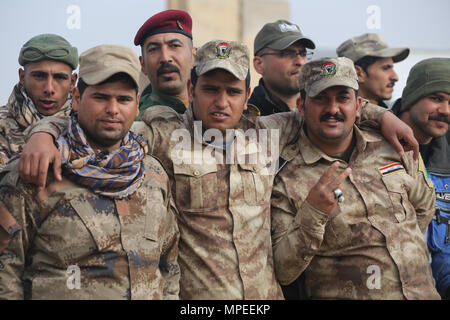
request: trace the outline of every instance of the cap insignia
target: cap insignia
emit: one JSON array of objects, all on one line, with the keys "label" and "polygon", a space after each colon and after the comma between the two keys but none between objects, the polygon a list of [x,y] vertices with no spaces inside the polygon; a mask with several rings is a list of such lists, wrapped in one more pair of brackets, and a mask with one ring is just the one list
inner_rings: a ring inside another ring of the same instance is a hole
[{"label": "cap insignia", "polygon": [[221,42],[223,43],[219,43],[216,47],[217,53],[217,58],[222,59],[230,58],[229,57],[231,51],[231,48],[228,43],[224,42]]},{"label": "cap insignia", "polygon": [[331,76],[335,74],[336,72],[336,65],[334,63],[330,62],[327,62],[322,65],[322,71],[324,76]]},{"label": "cap insignia", "polygon": [[177,25],[180,30],[184,30],[181,24],[177,19],[176,21]]}]

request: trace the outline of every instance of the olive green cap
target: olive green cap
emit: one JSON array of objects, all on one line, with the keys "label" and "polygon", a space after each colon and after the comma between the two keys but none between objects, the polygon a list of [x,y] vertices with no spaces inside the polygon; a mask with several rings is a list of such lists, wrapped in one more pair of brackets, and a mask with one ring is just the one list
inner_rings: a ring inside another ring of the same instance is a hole
[{"label": "olive green cap", "polygon": [[315,49],[315,45],[313,41],[308,38],[304,37],[298,25],[297,25],[285,20],[277,20],[276,22],[270,23],[265,24],[261,30],[257,34],[254,41],[254,55],[257,55],[258,52],[264,48],[270,48],[276,50],[281,50],[285,49],[294,43],[300,41],[307,48],[311,49]]},{"label": "olive green cap", "polygon": [[349,87],[355,90],[358,90],[358,80],[355,68],[353,63],[350,59],[343,57],[338,58],[325,58],[312,60],[303,65],[300,70],[299,79],[300,89],[304,89],[309,97],[313,97],[329,87],[338,86],[342,86]]},{"label": "olive green cap", "polygon": [[400,62],[408,57],[410,50],[407,48],[390,48],[387,43],[381,35],[376,33],[367,33],[360,36],[354,37],[344,42],[337,48],[336,52],[339,57],[346,57],[350,59],[354,62],[356,62],[360,59],[367,56],[386,58],[392,57],[394,62]]},{"label": "olive green cap", "polygon": [[138,88],[141,68],[139,60],[137,56],[131,48],[119,45],[100,45],[83,52],[80,56],[80,63],[79,76],[87,85],[96,85],[106,80],[115,74],[123,72],[130,76]]},{"label": "olive green cap", "polygon": [[72,46],[69,42],[60,36],[53,34],[41,34],[32,38],[24,44],[20,51],[19,58],[18,60],[20,65],[24,66],[28,63],[32,62],[36,62],[44,60],[53,60],[63,62],[69,65],[73,70],[77,68],[78,64],[78,53],[77,48]]},{"label": "olive green cap", "polygon": [[406,85],[402,93],[400,113],[401,113],[411,108],[417,101],[426,96],[433,93],[442,92],[450,94],[450,58],[431,58],[420,61],[412,67],[408,76]]},{"label": "olive green cap", "polygon": [[250,62],[249,49],[245,44],[236,41],[216,40],[208,42],[198,49],[195,57],[194,64],[197,76],[200,76],[209,71],[216,69],[223,69],[229,72],[240,80],[245,80],[249,71]]}]

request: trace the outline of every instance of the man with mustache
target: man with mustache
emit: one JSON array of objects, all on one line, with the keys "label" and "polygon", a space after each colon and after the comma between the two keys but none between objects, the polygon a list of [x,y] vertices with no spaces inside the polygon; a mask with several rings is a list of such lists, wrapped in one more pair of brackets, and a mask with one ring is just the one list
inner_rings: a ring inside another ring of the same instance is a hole
[{"label": "man with mustache", "polygon": [[25,142],[24,132],[30,125],[47,116],[54,115],[68,115],[71,110],[72,99],[70,93],[76,82],[77,74],[73,72],[78,66],[78,55],[77,48],[73,47],[66,39],[54,34],[41,34],[32,38],[24,44],[20,51],[19,58],[19,64],[24,67],[19,70],[19,83],[15,85],[6,105],[0,108],[0,168],[6,164],[15,154],[20,153],[22,146]]},{"label": "man with mustache", "polygon": [[191,70],[195,55],[195,51],[192,40],[192,20],[190,16],[187,12],[179,10],[167,10],[158,13],[148,19],[141,27],[136,34],[134,41],[135,46],[141,45],[141,54],[140,61],[143,73],[147,76],[150,81],[150,85],[145,88],[140,99],[139,106],[140,112],[139,116],[148,108],[155,105],[162,105],[169,106],[179,113],[184,113],[188,105],[187,81],[189,80]]},{"label": "man with mustache", "polygon": [[73,111],[65,133],[56,142],[64,161],[63,179],[59,182],[50,177],[47,188],[40,190],[18,178],[18,161],[10,163],[0,174],[0,240],[4,239],[3,233],[7,230],[10,241],[0,256],[0,299],[68,299],[73,300],[178,299],[180,271],[177,261],[179,232],[168,177],[160,162],[148,154],[148,146],[143,138],[129,130],[138,112],[138,83],[140,68],[139,59],[130,48],[113,45],[99,45],[80,54],[80,78],[73,92]]},{"label": "man with mustache", "polygon": [[[296,101],[299,96],[298,81],[298,74],[300,69],[307,61],[307,59],[313,54],[306,49],[315,49],[315,44],[308,38],[303,35],[300,29],[297,25],[285,20],[277,20],[279,21],[265,24],[255,37],[254,44],[254,53],[253,64],[256,71],[262,76],[257,87],[255,87],[249,100],[249,104],[256,106],[261,115],[269,115],[275,113],[289,111],[296,108]],[[249,108],[249,113],[253,110]]]},{"label": "man with mustache", "polygon": [[436,192],[436,210],[435,215],[428,229],[428,245],[432,255],[432,260],[431,264],[438,291],[444,299],[450,299],[450,158],[450,147],[448,137],[450,117],[450,58],[430,58],[417,63],[410,72],[401,98],[397,100],[392,109],[394,113],[411,127],[419,144],[420,152]]},{"label": "man with mustache", "polygon": [[392,98],[393,88],[398,80],[398,76],[394,70],[394,63],[402,61],[408,57],[410,49],[406,48],[390,48],[386,42],[380,34],[372,33],[367,33],[360,36],[355,37],[345,41],[337,48],[336,52],[339,57],[346,57],[350,59],[354,62],[358,77],[359,91],[359,96],[367,100],[372,103],[388,108],[384,100],[389,100]]},{"label": "man with mustache", "polygon": [[420,169],[424,162],[414,160],[411,153],[405,153],[401,158],[384,138],[376,132],[359,130],[354,121],[359,117],[362,100],[358,95],[358,79],[352,61],[344,57],[314,60],[305,64],[300,71],[301,96],[298,101],[299,112],[305,120],[295,147],[284,152],[284,158],[288,161],[275,178],[272,200],[272,222],[275,269],[278,279],[283,286],[292,283],[303,273],[299,294],[301,298],[316,299],[439,299],[434,283],[429,263],[427,246],[422,233],[427,227],[434,214],[434,192],[424,171]]}]

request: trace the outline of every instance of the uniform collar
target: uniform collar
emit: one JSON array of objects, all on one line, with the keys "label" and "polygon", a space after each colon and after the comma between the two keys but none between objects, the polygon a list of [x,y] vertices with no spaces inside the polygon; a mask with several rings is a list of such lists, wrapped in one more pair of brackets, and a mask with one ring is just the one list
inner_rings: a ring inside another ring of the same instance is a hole
[{"label": "uniform collar", "polygon": [[[331,162],[337,159],[326,154],[321,150],[313,144],[304,131],[305,127],[303,127],[300,134],[299,145],[299,150],[306,164],[312,164],[318,162],[322,158],[323,158]],[[355,125],[353,127],[356,140],[356,149],[358,153],[362,153],[366,148],[368,143],[378,142],[382,140],[382,139],[377,133],[369,131],[365,131],[361,130]]]}]

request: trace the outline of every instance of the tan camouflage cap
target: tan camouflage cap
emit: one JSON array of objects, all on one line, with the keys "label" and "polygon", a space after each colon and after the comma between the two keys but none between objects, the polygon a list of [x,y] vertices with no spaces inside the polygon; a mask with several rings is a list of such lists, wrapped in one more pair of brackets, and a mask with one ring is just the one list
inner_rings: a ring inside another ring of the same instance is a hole
[{"label": "tan camouflage cap", "polygon": [[264,48],[270,48],[276,50],[281,50],[285,49],[294,43],[300,41],[307,48],[311,49],[315,49],[315,45],[313,41],[303,35],[298,25],[292,23],[286,20],[277,20],[277,21],[270,23],[265,24],[261,30],[257,34],[254,41],[254,53],[256,56],[258,52]]},{"label": "tan camouflage cap", "polygon": [[100,45],[83,52],[80,56],[80,64],[79,75],[87,85],[96,85],[106,80],[114,74],[123,72],[129,75],[134,81],[138,88],[141,67],[137,55],[128,47],[117,45]]},{"label": "tan camouflage cap", "polygon": [[344,86],[349,87],[355,90],[358,90],[358,78],[353,63],[350,59],[343,57],[338,58],[324,58],[310,61],[301,67],[299,77],[300,89],[304,89],[309,97],[314,97],[327,88],[335,86]]},{"label": "tan camouflage cap", "polygon": [[339,57],[346,57],[350,59],[354,62],[356,62],[363,57],[368,56],[386,58],[392,57],[394,62],[398,62],[407,58],[410,52],[409,48],[389,48],[387,43],[380,34],[372,33],[367,33],[360,36],[354,37],[344,42],[337,48],[336,52]]},{"label": "tan camouflage cap", "polygon": [[245,44],[235,41],[214,40],[209,42],[208,42],[198,49],[194,63],[194,67],[196,68],[196,74],[200,76],[209,71],[216,69],[223,69],[231,73],[240,80],[245,80],[249,70],[250,57],[249,59],[249,49]]}]

